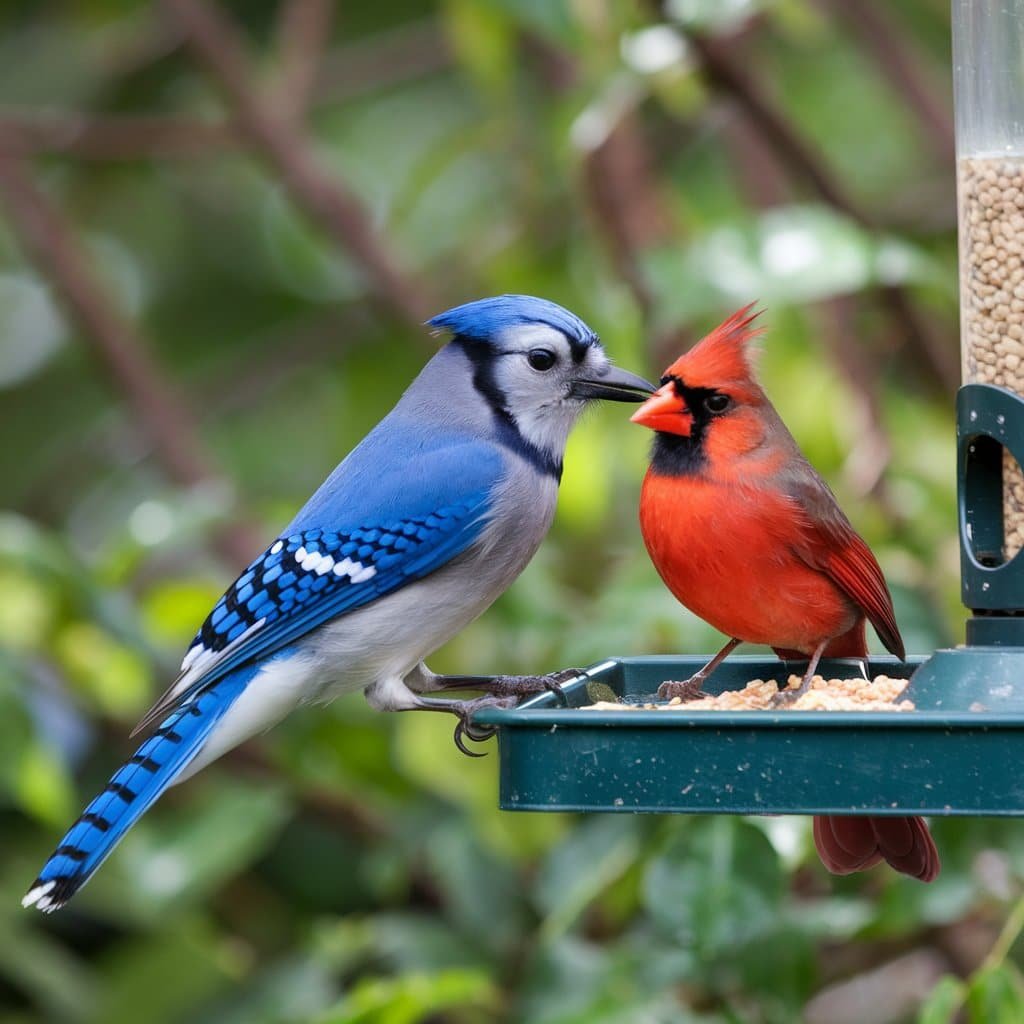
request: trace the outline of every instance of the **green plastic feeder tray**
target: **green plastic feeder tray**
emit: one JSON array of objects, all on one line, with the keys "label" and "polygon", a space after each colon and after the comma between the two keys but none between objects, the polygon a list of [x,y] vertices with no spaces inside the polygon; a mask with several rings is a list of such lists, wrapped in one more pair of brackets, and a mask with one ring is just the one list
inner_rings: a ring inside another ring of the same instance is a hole
[{"label": "green plastic feeder tray", "polygon": [[[661,681],[687,678],[705,662],[701,657],[609,658],[564,687],[568,707],[552,694],[542,694],[512,710],[486,709],[473,722],[497,728],[500,763],[500,807],[507,810],[536,811],[819,814],[823,813],[1024,816],[1024,783],[1010,767],[1024,762],[1024,674],[1016,684],[987,686],[975,676],[955,685],[945,674],[938,685],[927,671],[911,681],[905,695],[916,703],[916,711],[871,712],[623,710],[579,710],[613,693],[625,703],[650,703]],[[724,663],[705,685],[709,692],[738,689],[754,678],[785,678],[786,666],[772,658],[735,656]],[[870,675],[910,676],[925,659],[876,658],[869,663]],[[850,677],[850,662],[822,662],[825,677]],[[987,654],[1021,663],[1024,650],[1003,647]]]}]

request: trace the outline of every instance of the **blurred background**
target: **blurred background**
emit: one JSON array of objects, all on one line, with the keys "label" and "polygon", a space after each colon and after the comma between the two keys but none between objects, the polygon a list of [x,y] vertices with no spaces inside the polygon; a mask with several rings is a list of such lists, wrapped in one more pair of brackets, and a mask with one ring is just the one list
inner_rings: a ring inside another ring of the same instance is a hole
[{"label": "blurred background", "polygon": [[[1024,920],[1024,827],[986,820],[935,823],[945,873],[929,888],[881,869],[845,880],[828,877],[812,851],[809,820],[504,814],[496,810],[496,756],[467,763],[438,716],[374,715],[358,694],[293,718],[163,799],[68,910],[49,918],[21,911],[17,902],[61,831],[132,747],[127,732],[169,679],[195,629],[226,585],[394,401],[437,345],[418,324],[451,304],[504,291],[536,293],[567,305],[595,327],[618,362],[652,377],[728,311],[757,298],[767,309],[762,374],[776,405],[882,561],[911,653],[962,640],[955,519],[953,394],[959,379],[949,21],[946,0],[666,0],[397,0],[373,5],[312,0],[79,0],[7,2],[0,13],[0,1022],[522,1022],[537,1023],[1022,1021],[1024,997],[1012,950]],[[662,587],[643,551],[634,514],[649,437],[615,407],[596,409],[572,437],[556,527],[532,566],[490,612],[431,660],[435,671],[534,672],[640,652],[712,652],[722,639],[683,611]]]}]

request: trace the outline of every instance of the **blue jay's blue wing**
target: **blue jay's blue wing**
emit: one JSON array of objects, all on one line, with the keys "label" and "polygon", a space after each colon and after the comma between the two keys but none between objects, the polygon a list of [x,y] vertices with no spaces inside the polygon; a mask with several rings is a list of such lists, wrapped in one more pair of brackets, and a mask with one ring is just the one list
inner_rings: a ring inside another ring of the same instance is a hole
[{"label": "blue jay's blue wing", "polygon": [[[327,622],[423,578],[469,548],[485,527],[493,488],[502,471],[502,460],[489,445],[462,444],[419,456],[431,465],[431,488],[415,487],[403,494],[399,485],[417,472],[386,474],[375,482],[382,514],[373,518],[364,500],[352,502],[363,516],[358,525],[333,527],[322,524],[332,510],[321,497],[310,502],[321,525],[313,526],[304,511],[281,536],[238,577],[201,626],[183,661],[181,676],[134,730],[142,731],[184,701],[251,660],[265,658]],[[339,494],[331,494],[331,505],[339,505]]]}]

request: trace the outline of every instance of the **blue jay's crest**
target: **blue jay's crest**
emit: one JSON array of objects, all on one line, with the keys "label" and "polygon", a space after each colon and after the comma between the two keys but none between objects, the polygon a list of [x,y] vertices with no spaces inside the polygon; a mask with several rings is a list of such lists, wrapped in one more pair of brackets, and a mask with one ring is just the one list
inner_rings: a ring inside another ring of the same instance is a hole
[{"label": "blue jay's crest", "polygon": [[563,333],[570,342],[574,357],[578,360],[586,349],[599,341],[597,334],[575,314],[551,301],[531,296],[510,294],[470,302],[451,309],[432,318],[427,324],[438,330],[448,330],[459,337],[486,342],[511,327],[538,323],[547,325]]}]

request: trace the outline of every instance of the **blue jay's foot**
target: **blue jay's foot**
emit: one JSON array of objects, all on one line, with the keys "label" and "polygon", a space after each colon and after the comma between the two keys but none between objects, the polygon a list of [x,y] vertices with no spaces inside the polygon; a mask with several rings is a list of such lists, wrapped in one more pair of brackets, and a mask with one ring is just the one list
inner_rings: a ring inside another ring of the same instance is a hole
[{"label": "blue jay's foot", "polygon": [[459,750],[468,756],[478,757],[486,755],[469,749],[463,741],[483,742],[492,737],[496,730],[492,727],[474,726],[470,721],[473,712],[486,707],[513,708],[522,698],[544,692],[554,692],[565,706],[568,702],[560,684],[585,674],[579,669],[567,669],[542,676],[451,676],[429,675],[429,691],[480,690],[490,695],[469,701],[421,700],[417,705],[421,709],[448,710],[459,717],[454,733],[454,741]]},{"label": "blue jay's foot", "polygon": [[545,675],[535,676],[436,676],[432,681],[435,688],[447,690],[469,689],[484,691],[494,696],[522,698],[540,693],[549,692],[556,694],[564,705],[568,703],[561,685],[586,674],[582,669],[570,668]]}]

